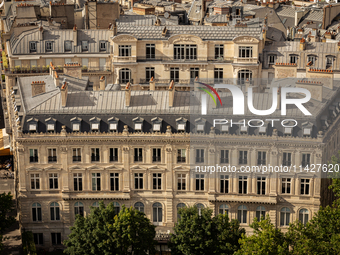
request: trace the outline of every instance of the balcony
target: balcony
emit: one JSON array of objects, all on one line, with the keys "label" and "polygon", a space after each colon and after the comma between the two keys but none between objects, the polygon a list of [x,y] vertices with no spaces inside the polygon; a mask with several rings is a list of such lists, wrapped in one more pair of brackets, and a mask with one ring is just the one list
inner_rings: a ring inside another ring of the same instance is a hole
[{"label": "balcony", "polygon": [[37,163],[38,161],[38,156],[30,156],[30,163]]},{"label": "balcony", "polygon": [[110,156],[110,162],[114,162],[118,161],[118,156]]},{"label": "balcony", "polygon": [[73,156],[73,162],[81,162],[81,156]]},{"label": "balcony", "polygon": [[48,156],[48,161],[49,163],[53,162],[57,162],[57,156]]},{"label": "balcony", "polygon": [[100,159],[99,155],[92,155],[91,157],[91,161],[94,162],[99,162],[100,160]]},{"label": "balcony", "polygon": [[[194,79],[154,79],[154,82],[158,85],[170,86],[169,85],[172,80],[174,80],[174,84],[185,85],[193,84],[194,80]],[[140,79],[140,84],[149,84],[150,79]]]},{"label": "balcony", "polygon": [[186,157],[182,157],[178,156],[177,159],[177,163],[186,163]]},{"label": "balcony", "polygon": [[161,162],[161,157],[159,156],[153,156],[152,161],[155,162]]},{"label": "balcony", "polygon": [[247,64],[258,64],[259,62],[257,57],[248,57],[246,58],[237,57],[233,58],[234,62],[233,60],[234,63]]},{"label": "balcony", "polygon": [[162,56],[162,57],[149,58],[145,57],[137,57],[137,62],[153,62],[151,61],[158,62],[173,62],[178,63],[203,62],[207,62],[226,63],[232,63],[234,60],[234,58],[229,58],[231,57],[226,58],[202,57],[183,58],[169,57]]}]

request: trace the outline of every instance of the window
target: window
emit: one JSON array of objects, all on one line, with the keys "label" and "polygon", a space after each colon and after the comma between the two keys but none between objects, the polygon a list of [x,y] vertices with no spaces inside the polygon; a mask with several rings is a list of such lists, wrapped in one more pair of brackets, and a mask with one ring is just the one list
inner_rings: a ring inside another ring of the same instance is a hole
[{"label": "window", "polygon": [[269,55],[268,58],[268,64],[270,65],[274,65],[276,62],[276,55]]},{"label": "window", "polygon": [[242,205],[238,207],[238,221],[241,223],[247,223],[247,207],[244,205]]},{"label": "window", "polygon": [[185,163],[186,161],[186,149],[178,149],[177,158],[177,163]]},{"label": "window", "polygon": [[177,177],[178,186],[178,190],[186,190],[186,174],[178,174]]},{"label": "window", "polygon": [[55,130],[55,124],[49,123],[51,124],[47,124],[47,131],[50,132],[54,132]]},{"label": "window", "polygon": [[64,44],[64,50],[67,51],[71,51],[72,49],[72,45],[71,41],[65,41]]},{"label": "window", "polygon": [[240,46],[239,49],[239,58],[251,58],[253,57],[253,53],[252,51],[253,47],[249,46]]},{"label": "window", "polygon": [[82,63],[83,68],[84,67],[88,67],[89,65],[89,59],[87,58],[83,58],[81,59]]},{"label": "window", "polygon": [[94,202],[92,205],[92,207],[99,208],[99,202]]},{"label": "window", "polygon": [[229,163],[229,150],[221,150],[220,161],[221,164]]},{"label": "window", "polygon": [[54,148],[52,149],[48,149],[48,161],[49,163],[53,162],[57,162],[56,149]]},{"label": "window", "polygon": [[281,179],[282,189],[282,194],[290,194],[291,192],[291,178],[283,178]]},{"label": "window", "polygon": [[119,173],[110,173],[110,187],[111,191],[118,191],[119,189]]},{"label": "window", "polygon": [[247,164],[247,151],[239,151],[239,164]]},{"label": "window", "polygon": [[135,173],[135,189],[143,189],[143,173]]},{"label": "window", "polygon": [[239,176],[239,194],[247,194],[247,176]]},{"label": "window", "polygon": [[81,45],[82,51],[88,51],[88,41],[81,41]]},{"label": "window", "polygon": [[222,60],[224,57],[224,45],[222,44],[218,44],[220,45],[215,45],[215,59],[220,60]]},{"label": "window", "polygon": [[160,173],[153,173],[153,189],[155,190],[159,190],[161,189],[162,181],[162,174]]},{"label": "window", "polygon": [[73,148],[73,162],[81,162],[81,148]]},{"label": "window", "polygon": [[72,59],[70,58],[65,58],[64,60],[64,64],[67,64],[72,63]]},{"label": "window", "polygon": [[106,65],[106,58],[99,58],[99,70],[102,71],[106,71],[104,70],[109,71],[110,69],[110,65],[108,65],[110,64]]},{"label": "window", "polygon": [[229,175],[220,175],[220,192],[223,193],[228,193],[229,189]]},{"label": "window", "polygon": [[53,245],[61,245],[61,233],[51,233],[52,246]]},{"label": "window", "polygon": [[91,131],[94,132],[98,132],[99,130],[99,125],[101,124],[97,123],[91,123]]},{"label": "window", "polygon": [[301,195],[309,195],[310,191],[309,193],[310,183],[310,179],[301,179],[300,185],[301,189],[300,191]]},{"label": "window", "polygon": [[40,175],[38,174],[31,174],[31,189],[40,189]]},{"label": "window", "polygon": [[30,163],[34,163],[38,162],[38,150],[36,149],[30,149]]},{"label": "window", "polygon": [[155,162],[161,162],[161,149],[159,148],[153,148],[153,152],[152,161]]},{"label": "window", "polygon": [[145,70],[146,74],[145,72],[146,82],[149,82],[152,77],[155,77],[155,71],[154,67],[146,67]]},{"label": "window", "polygon": [[113,202],[114,211],[116,215],[118,215],[120,211],[120,204],[117,202]]},{"label": "window", "polygon": [[238,83],[240,84],[244,84],[246,80],[247,81],[251,81],[252,79],[252,71],[250,70],[240,70],[238,73]]},{"label": "window", "polygon": [[33,122],[32,121],[29,125],[29,130],[32,134],[33,133],[37,131],[37,123]]},{"label": "window", "polygon": [[119,55],[120,57],[124,57],[131,56],[131,45],[119,45]]},{"label": "window", "polygon": [[223,68],[214,68],[214,78],[216,82],[216,80],[218,81],[222,81],[223,79]]},{"label": "window", "polygon": [[266,193],[266,177],[257,177],[257,194],[260,195],[265,195]]},{"label": "window", "polygon": [[29,42],[29,45],[30,53],[33,53],[37,51],[37,42]]},{"label": "window", "polygon": [[91,161],[94,162],[98,162],[100,161],[100,157],[99,148],[91,148]]},{"label": "window", "polygon": [[183,203],[179,203],[177,206],[177,221],[179,221],[181,217],[179,213],[179,210],[186,207],[187,206]]},{"label": "window", "polygon": [[106,51],[107,47],[107,42],[105,41],[100,41],[99,45],[100,47],[100,51]]},{"label": "window", "polygon": [[304,225],[306,225],[307,221],[308,223],[309,217],[309,211],[306,209],[301,209],[299,212],[299,221]]},{"label": "window", "polygon": [[122,70],[121,68],[119,72],[120,78],[119,76],[120,83],[126,84],[127,83],[131,81],[132,81],[131,78],[131,70],[127,68],[122,68]]},{"label": "window", "polygon": [[74,133],[75,132],[79,132],[80,130],[80,123],[73,123],[72,128]]},{"label": "window", "polygon": [[204,174],[196,174],[195,177],[196,185],[195,190],[198,191],[204,191]]},{"label": "window", "polygon": [[198,213],[200,217],[202,213],[202,209],[204,209],[204,205],[200,203],[199,203],[194,206],[198,209]]},{"label": "window", "polygon": [[34,243],[37,245],[43,245],[43,233],[33,233]]},{"label": "window", "polygon": [[37,60],[30,60],[30,67],[32,68],[33,67],[37,67]]},{"label": "window", "polygon": [[146,44],[146,59],[155,59],[155,44]]},{"label": "window", "polygon": [[327,57],[326,58],[326,69],[329,68],[331,68],[333,64],[333,58],[335,57],[329,56]]},{"label": "window", "polygon": [[56,173],[50,173],[49,176],[49,185],[50,189],[58,189],[58,174]]},{"label": "window", "polygon": [[229,212],[229,206],[226,204],[222,204],[221,206],[220,204],[219,210],[219,214],[227,214],[228,216]]},{"label": "window", "polygon": [[183,60],[185,59],[190,60],[197,59],[197,45],[183,45],[175,44],[174,47],[174,59],[177,60]]},{"label": "window", "polygon": [[288,153],[284,152],[283,155],[283,161],[282,165],[285,166],[291,166],[292,161],[291,160],[291,153]]},{"label": "window", "polygon": [[310,154],[302,154],[302,167],[305,167],[310,165]]},{"label": "window", "polygon": [[136,204],[135,202],[134,208],[143,213],[144,213],[144,204],[141,202],[137,202]]},{"label": "window", "polygon": [[196,149],[196,163],[204,163],[204,149]]},{"label": "window", "polygon": [[50,217],[52,221],[53,221],[57,220],[56,221],[60,220],[60,211],[59,204],[55,202],[52,202],[50,205]]},{"label": "window", "polygon": [[266,165],[266,152],[264,151],[258,151],[258,155],[257,164],[260,165]]},{"label": "window", "polygon": [[290,55],[290,63],[295,64],[297,64],[297,57],[298,59],[297,55]]},{"label": "window", "polygon": [[199,78],[199,68],[190,68],[190,79],[196,79],[196,77]]},{"label": "window", "polygon": [[142,162],[143,160],[143,152],[142,148],[134,148],[134,162]]},{"label": "window", "polygon": [[290,209],[286,207],[285,207],[281,209],[280,221],[280,225],[283,226],[289,226],[290,220]]},{"label": "window", "polygon": [[32,212],[33,220],[34,222],[41,221],[42,221],[42,216],[41,205],[38,203],[33,203],[32,208]]},{"label": "window", "polygon": [[76,202],[74,208],[75,215],[79,215],[84,216],[84,207],[82,202]]},{"label": "window", "polygon": [[311,66],[315,65],[316,57],[317,56],[308,56],[307,59],[307,63],[311,62]]},{"label": "window", "polygon": [[92,190],[95,191],[100,191],[101,189],[101,174],[99,173],[92,173]]},{"label": "window", "polygon": [[170,78],[171,82],[173,80],[175,82],[179,82],[179,68],[170,68]]},{"label": "window", "polygon": [[74,183],[74,191],[82,191],[82,173],[75,173],[74,175],[73,173]]},{"label": "window", "polygon": [[263,217],[265,218],[266,211],[264,207],[262,206],[258,206],[256,209],[256,217],[260,222],[262,216]]},{"label": "window", "polygon": [[153,221],[154,223],[158,223],[162,222],[162,206],[159,202],[153,204]]},{"label": "window", "polygon": [[117,162],[118,160],[118,148],[110,148],[110,162]]},{"label": "window", "polygon": [[53,48],[52,50],[52,41],[46,41],[45,44],[45,51],[48,52],[52,52]]}]

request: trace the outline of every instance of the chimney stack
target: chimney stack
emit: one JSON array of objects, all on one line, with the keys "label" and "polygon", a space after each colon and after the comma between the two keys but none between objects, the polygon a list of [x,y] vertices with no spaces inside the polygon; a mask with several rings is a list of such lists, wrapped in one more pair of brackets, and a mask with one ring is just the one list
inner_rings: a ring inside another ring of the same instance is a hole
[{"label": "chimney stack", "polygon": [[173,107],[174,103],[175,88],[174,81],[172,80],[169,86],[169,107]]},{"label": "chimney stack", "polygon": [[173,13],[175,10],[176,12],[176,4],[174,4],[171,6],[172,8]]},{"label": "chimney stack", "polygon": [[73,37],[74,45],[77,46],[78,45],[77,36],[77,28],[76,23],[73,28]]},{"label": "chimney stack", "polygon": [[66,107],[67,101],[68,85],[66,81],[64,81],[62,86],[60,90],[61,92],[61,99],[62,107]]},{"label": "chimney stack", "polygon": [[153,77],[152,77],[149,82],[149,87],[150,91],[154,91],[155,89],[155,82]]},{"label": "chimney stack", "polygon": [[306,49],[306,41],[303,37],[300,41],[300,50],[303,51]]},{"label": "chimney stack", "polygon": [[102,91],[104,91],[106,86],[106,80],[105,76],[101,76],[100,80],[99,84],[100,83],[99,89]]},{"label": "chimney stack", "polygon": [[45,93],[45,82],[43,81],[34,81],[31,83],[32,97],[33,97],[40,94]]},{"label": "chimney stack", "polygon": [[130,82],[128,82],[125,88],[125,103],[126,107],[129,107],[130,106],[131,96],[131,86]]},{"label": "chimney stack", "polygon": [[54,79],[55,87],[59,87],[59,76],[57,72],[55,72]]}]

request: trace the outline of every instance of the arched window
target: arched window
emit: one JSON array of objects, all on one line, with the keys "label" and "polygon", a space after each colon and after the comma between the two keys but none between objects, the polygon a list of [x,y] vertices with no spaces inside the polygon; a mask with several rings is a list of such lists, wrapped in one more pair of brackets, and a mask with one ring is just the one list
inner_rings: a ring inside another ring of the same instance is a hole
[{"label": "arched window", "polygon": [[229,212],[229,206],[227,204],[224,204],[220,205],[219,209],[219,213],[222,214],[227,214],[228,216]]},{"label": "arched window", "polygon": [[302,224],[306,225],[307,221],[308,223],[309,217],[309,211],[306,209],[304,208],[300,210],[299,213],[299,220]]},{"label": "arched window", "polygon": [[238,221],[241,223],[247,223],[247,207],[244,205],[242,205],[238,207]]},{"label": "arched window", "polygon": [[180,216],[179,211],[181,208],[185,208],[187,206],[183,203],[179,203],[177,206],[177,221],[181,220],[180,219]]},{"label": "arched window", "polygon": [[248,70],[240,70],[238,73],[238,78],[239,84],[244,84],[244,82],[248,80],[251,81],[253,77],[252,76],[252,71]]},{"label": "arched window", "polygon": [[131,70],[127,68],[122,68],[124,69],[120,69],[119,74],[119,82],[124,84],[130,82],[131,82]]},{"label": "arched window", "polygon": [[198,210],[199,216],[200,214],[201,216],[202,210],[204,207],[204,205],[200,203],[199,203],[195,205]]},{"label": "arched window", "polygon": [[84,216],[84,207],[82,202],[76,202],[74,206],[74,209],[75,215],[79,215],[78,214],[82,216]]},{"label": "arched window", "polygon": [[32,212],[33,220],[34,222],[38,221],[42,221],[42,216],[41,205],[38,203],[33,203],[32,208]]},{"label": "arched window", "polygon": [[288,226],[290,222],[290,209],[286,207],[285,207],[281,209],[281,213],[279,214],[281,214],[280,223],[281,226]]},{"label": "arched window", "polygon": [[135,208],[136,209],[141,212],[144,213],[144,204],[141,202],[137,202],[137,204],[136,202],[134,206]]},{"label": "arched window", "polygon": [[258,206],[256,209],[256,217],[258,220],[259,221],[260,221],[262,216],[265,217],[266,212],[265,207],[261,206]]},{"label": "arched window", "polygon": [[120,204],[117,202],[113,202],[114,210],[116,215],[118,215],[120,211]]},{"label": "arched window", "polygon": [[92,207],[100,208],[99,207],[99,202],[97,201],[98,202],[94,202],[92,205]]},{"label": "arched window", "polygon": [[154,223],[158,223],[162,222],[162,204],[157,202],[153,204],[153,221]]},{"label": "arched window", "polygon": [[52,221],[56,220],[60,220],[60,211],[59,204],[55,202],[52,202],[50,205],[50,213],[51,219]]}]

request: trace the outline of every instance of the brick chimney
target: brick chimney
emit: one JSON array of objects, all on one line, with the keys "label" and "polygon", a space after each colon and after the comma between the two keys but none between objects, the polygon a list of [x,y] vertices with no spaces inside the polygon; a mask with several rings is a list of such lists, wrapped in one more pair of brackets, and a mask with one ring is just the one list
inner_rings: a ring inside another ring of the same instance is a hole
[{"label": "brick chimney", "polygon": [[304,51],[306,48],[306,41],[303,37],[300,41],[300,46],[299,47],[301,51]]},{"label": "brick chimney", "polygon": [[34,81],[31,83],[32,97],[33,97],[40,94],[45,93],[45,82],[43,81]]},{"label": "brick chimney", "polygon": [[106,80],[105,76],[101,76],[99,84],[100,85],[99,88],[101,91],[105,90],[106,84]]},{"label": "brick chimney", "polygon": [[73,37],[74,45],[77,46],[78,45],[77,41],[78,43],[77,38],[77,28],[76,23],[73,28]]},{"label": "brick chimney", "polygon": [[149,82],[149,89],[150,91],[154,91],[155,89],[155,82],[153,77],[152,77]]},{"label": "brick chimney", "polygon": [[64,66],[63,71],[65,75],[68,75],[75,78],[81,79],[82,77],[82,69],[81,71],[82,66],[81,64],[75,63],[70,63],[68,64],[64,64]]},{"label": "brick chimney", "polygon": [[125,103],[126,107],[129,107],[130,106],[131,96],[131,86],[130,82],[128,82],[125,88]]},{"label": "brick chimney", "polygon": [[62,85],[60,90],[61,94],[61,99],[62,107],[66,107],[67,102],[68,86],[67,82],[65,80]]},{"label": "brick chimney", "polygon": [[173,107],[174,103],[175,88],[174,81],[172,80],[169,86],[169,107]]},{"label": "brick chimney", "polygon": [[57,72],[55,72],[54,79],[54,83],[56,87],[59,87],[59,76]]}]

